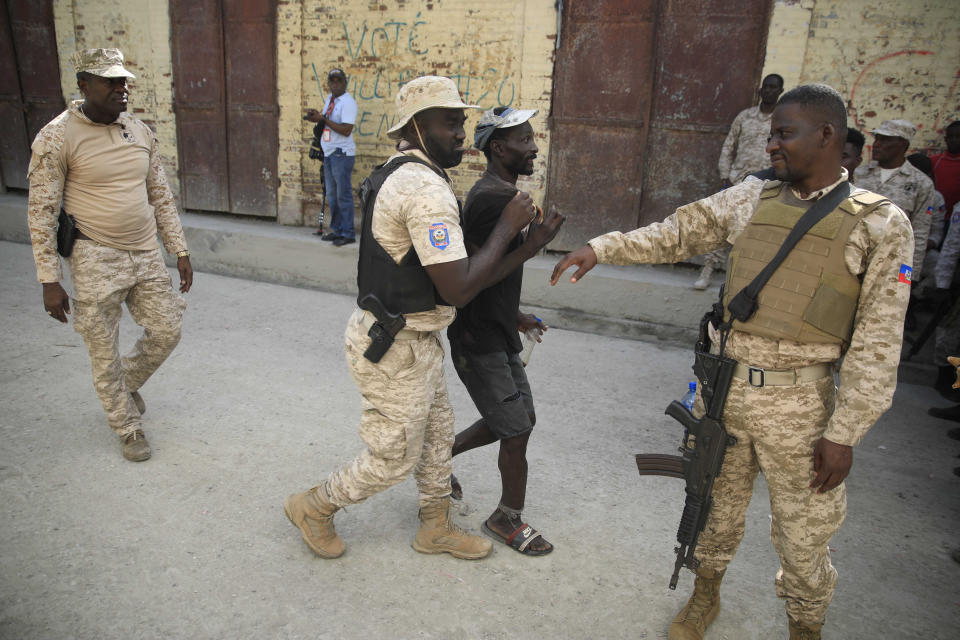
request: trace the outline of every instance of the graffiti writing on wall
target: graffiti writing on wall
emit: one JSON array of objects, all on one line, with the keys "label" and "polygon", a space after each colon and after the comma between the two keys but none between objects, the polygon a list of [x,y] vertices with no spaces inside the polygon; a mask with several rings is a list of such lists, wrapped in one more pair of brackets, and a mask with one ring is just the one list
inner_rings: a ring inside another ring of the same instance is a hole
[{"label": "graffiti writing on wall", "polygon": [[[468,61],[461,62],[432,60],[430,53],[432,46],[422,34],[428,24],[418,12],[414,20],[410,21],[394,18],[371,24],[365,21],[359,26],[351,28],[346,22],[342,22],[346,54],[349,60],[354,61],[352,73],[348,72],[348,90],[358,103],[358,113],[354,133],[357,137],[380,139],[394,123],[396,117],[392,105],[395,95],[404,84],[413,78],[429,73],[447,76],[454,81],[465,102],[487,108],[512,105],[516,99],[517,89],[515,80],[507,71],[493,67],[479,68]],[[314,67],[314,73],[321,95],[326,94],[326,87]],[[411,63],[397,62],[412,59]],[[385,63],[389,59],[393,64]]]},{"label": "graffiti writing on wall", "polygon": [[418,12],[412,24],[393,19],[383,22],[381,26],[371,28],[365,20],[358,33],[354,32],[352,36],[346,23],[342,22],[348,54],[355,60],[362,54],[377,57],[384,55],[391,55],[395,56],[403,52],[408,52],[416,56],[425,56],[429,51],[429,47],[422,48],[418,41],[418,28],[428,23],[420,18],[422,13]]}]

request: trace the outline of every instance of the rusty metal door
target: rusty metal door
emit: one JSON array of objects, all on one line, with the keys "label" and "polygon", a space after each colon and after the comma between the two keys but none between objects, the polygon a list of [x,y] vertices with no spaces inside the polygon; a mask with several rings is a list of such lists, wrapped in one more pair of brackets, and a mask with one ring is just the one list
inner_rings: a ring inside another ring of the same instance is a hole
[{"label": "rusty metal door", "polygon": [[657,0],[575,0],[564,3],[559,46],[555,64],[552,114],[548,122],[551,133],[547,202],[556,205],[569,217],[550,248],[569,249],[579,246],[587,239],[613,229],[627,230],[635,227],[640,200],[640,189],[645,151],[653,74],[652,57]]},{"label": "rusty metal door", "polygon": [[753,103],[759,83],[771,3],[767,0],[731,0],[721,3],[699,0],[568,0],[563,6],[560,41],[555,64],[547,202],[557,204],[569,218],[550,249],[569,250],[602,233],[613,230],[626,231],[667,217],[677,206],[712,193],[719,185],[716,165],[722,141],[736,113]]},{"label": "rusty metal door", "polygon": [[28,189],[27,172],[30,156],[30,144],[40,129],[64,109],[53,17],[52,0],[0,0],[0,173],[5,187]]},{"label": "rusty metal door", "polygon": [[656,42],[656,66],[648,150],[643,174],[643,188],[637,227],[661,221],[680,206],[719,191],[721,179],[717,167],[721,146],[737,112],[757,103],[772,2],[765,0],[730,0],[720,3],[710,0],[673,0],[665,3],[660,16]]},{"label": "rusty metal door", "polygon": [[172,30],[175,108],[177,124],[182,200],[185,208],[270,217],[277,216],[277,196],[278,110],[276,98],[276,0],[172,0],[170,6]]}]

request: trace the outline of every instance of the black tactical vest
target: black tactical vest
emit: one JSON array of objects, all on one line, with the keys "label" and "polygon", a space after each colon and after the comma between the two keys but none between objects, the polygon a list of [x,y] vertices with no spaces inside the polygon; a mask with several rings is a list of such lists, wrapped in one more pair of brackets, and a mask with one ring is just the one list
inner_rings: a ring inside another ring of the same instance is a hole
[{"label": "black tactical vest", "polygon": [[372,217],[377,196],[384,182],[400,166],[409,162],[416,162],[426,166],[442,177],[442,173],[429,164],[413,156],[403,156],[377,166],[369,176],[361,182],[359,193],[362,215],[357,283],[358,287],[358,303],[368,294],[373,294],[390,313],[408,314],[433,310],[438,304],[449,305],[439,295],[412,245],[398,264],[375,239],[372,232]]}]

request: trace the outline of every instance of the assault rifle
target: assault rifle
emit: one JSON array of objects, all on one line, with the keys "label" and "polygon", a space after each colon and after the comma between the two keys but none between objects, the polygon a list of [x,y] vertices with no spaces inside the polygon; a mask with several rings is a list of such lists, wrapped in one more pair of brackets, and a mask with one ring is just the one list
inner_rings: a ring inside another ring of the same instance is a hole
[{"label": "assault rifle", "polygon": [[681,456],[660,454],[636,454],[636,462],[640,475],[660,475],[686,479],[686,494],[685,503],[677,534],[676,561],[669,585],[670,590],[676,589],[679,571],[684,566],[695,572],[699,565],[694,555],[698,538],[704,527],[712,505],[712,492],[714,481],[722,466],[726,448],[736,443],[736,438],[728,434],[720,419],[723,411],[736,363],[733,359],[710,353],[709,325],[723,308],[716,304],[713,310],[704,316],[700,328],[700,338],[696,344],[694,371],[701,383],[701,396],[707,411],[703,418],[698,419],[680,402],[672,401],[665,412],[683,425],[684,433],[680,448]]}]

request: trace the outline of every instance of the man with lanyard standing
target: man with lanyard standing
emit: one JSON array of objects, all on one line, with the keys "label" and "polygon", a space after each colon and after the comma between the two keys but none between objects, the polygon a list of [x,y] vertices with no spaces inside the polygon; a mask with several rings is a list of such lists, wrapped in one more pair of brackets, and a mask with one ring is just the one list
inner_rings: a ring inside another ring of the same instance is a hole
[{"label": "man with lanyard standing", "polygon": [[361,188],[363,213],[358,271],[358,307],[349,320],[345,335],[347,365],[361,393],[363,410],[359,431],[367,448],[351,462],[331,473],[318,487],[287,497],[283,508],[309,548],[322,558],[337,558],[346,548],[333,526],[334,512],[385,490],[413,473],[418,486],[421,524],[412,546],[420,553],[449,553],[458,558],[479,559],[491,553],[491,541],[467,533],[449,521],[451,450],[454,439],[454,419],[446,388],[440,332],[453,321],[456,311],[484,289],[508,275],[553,239],[564,218],[550,215],[542,224],[532,224],[525,243],[507,253],[511,240],[534,219],[536,208],[529,195],[520,191],[511,199],[486,243],[468,257],[459,220],[459,207],[445,169],[459,165],[463,154],[465,108],[478,108],[463,102],[452,79],[426,75],[406,83],[396,96],[397,119],[387,136],[398,141],[397,153],[374,171]]},{"label": "man with lanyard standing", "polygon": [[[459,310],[456,319],[448,330],[452,358],[457,372],[481,415],[480,419],[455,437],[453,456],[499,441],[498,467],[501,475],[502,491],[498,507],[483,524],[483,532],[526,555],[538,556],[550,553],[554,548],[540,533],[522,521],[521,514],[525,502],[528,466],[526,455],[527,444],[536,421],[531,389],[519,353],[523,348],[518,333],[533,329],[546,330],[546,326],[534,315],[521,313],[519,309],[523,270],[521,265],[499,282],[483,290],[469,303]],[[475,145],[487,158],[487,169],[468,194],[461,217],[467,252],[474,252],[483,245],[498,222],[505,207],[517,193],[516,183],[519,175],[532,175],[538,150],[529,121],[538,111],[499,107],[484,113],[476,128]],[[507,250],[518,248],[525,240],[518,233]],[[460,490],[459,484],[452,480],[454,492]]]},{"label": "man with lanyard standing", "polygon": [[[142,430],[141,417],[147,407],[138,391],[179,342],[185,299],[174,290],[157,241],[158,230],[168,253],[177,255],[181,294],[191,290],[193,273],[175,201],[166,181],[155,136],[147,125],[127,114],[127,79],[135,77],[123,67],[123,55],[118,49],[88,49],[75,54],[78,86],[84,97],[41,129],[33,143],[29,174],[28,218],[38,278],[43,285],[43,302],[48,315],[65,324],[72,307],[75,330],[83,337],[89,352],[95,388],[112,429],[120,438],[125,459],[142,462],[152,454]],[[57,253],[57,224],[61,203],[66,213],[75,218],[77,235],[68,259],[74,292],[70,298],[61,284],[61,271]],[[129,354],[119,357],[119,322],[123,303],[144,332]]]},{"label": "man with lanyard standing", "polygon": [[354,205],[351,178],[355,160],[356,148],[352,133],[357,118],[357,105],[353,97],[346,91],[347,79],[343,70],[336,68],[328,73],[328,87],[330,91],[322,112],[310,108],[305,116],[308,121],[317,123],[314,129],[314,137],[319,139],[323,155],[323,166],[326,197],[331,213],[330,232],[322,236],[321,240],[330,241],[337,247],[355,242],[354,218]]},{"label": "man with lanyard standing", "polygon": [[[721,419],[737,442],[729,447],[713,488],[713,503],[694,555],[699,562],[692,597],[670,625],[670,640],[700,640],[720,609],[719,589],[722,577],[743,536],[746,511],[758,471],[762,471],[768,483],[771,507],[771,539],[782,563],[776,578],[776,594],[785,600],[791,639],[818,639],[838,578],[831,562],[827,544],[843,522],[846,510],[845,479],[853,462],[853,448],[890,404],[896,383],[914,244],[909,220],[899,208],[881,196],[849,186],[840,161],[846,137],[846,107],[839,93],[825,85],[804,85],[784,94],[773,113],[768,151],[776,181],[749,180],[679,209],[662,222],[626,233],[610,232],[560,260],[552,274],[552,285],[571,264],[579,267],[570,280],[576,282],[599,262],[611,264],[670,263],[732,242],[731,260],[724,291],[725,356],[738,362]],[[835,188],[853,191],[800,239],[761,290],[758,309],[744,321],[732,319],[728,303],[765,268],[802,215],[819,200],[836,197]],[[698,397],[695,413],[704,414],[702,399]],[[834,369],[839,374],[839,388],[834,388]]]}]

